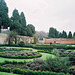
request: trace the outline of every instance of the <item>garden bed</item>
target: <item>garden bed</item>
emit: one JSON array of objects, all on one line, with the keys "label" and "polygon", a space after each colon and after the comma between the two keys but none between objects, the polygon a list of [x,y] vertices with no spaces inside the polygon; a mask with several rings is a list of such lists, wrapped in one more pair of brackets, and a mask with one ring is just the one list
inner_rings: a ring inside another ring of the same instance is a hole
[{"label": "garden bed", "polygon": [[42,56],[42,54],[36,52],[30,51],[17,52],[15,51],[5,51],[1,53],[0,52],[0,57],[8,58],[21,59],[26,59],[33,58],[37,58]]}]

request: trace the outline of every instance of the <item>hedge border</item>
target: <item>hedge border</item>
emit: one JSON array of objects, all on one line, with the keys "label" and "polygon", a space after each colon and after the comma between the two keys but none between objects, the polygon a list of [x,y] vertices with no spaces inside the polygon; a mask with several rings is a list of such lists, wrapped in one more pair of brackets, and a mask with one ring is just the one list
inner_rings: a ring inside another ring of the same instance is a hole
[{"label": "hedge border", "polygon": [[[37,71],[30,70],[24,71],[26,70],[22,70],[19,68],[14,68],[12,72],[15,74],[28,75],[71,75],[68,73],[66,74],[61,72],[61,73],[52,72],[46,71],[39,71],[41,70]],[[10,61],[5,61],[1,63],[0,62],[0,72],[6,72],[11,73],[11,68],[3,67],[1,65],[10,64],[23,64],[28,63],[26,61],[22,62],[12,61],[14,62]]]},{"label": "hedge border", "polygon": [[21,59],[26,59],[37,58],[42,56],[42,54],[40,52],[38,55],[28,56],[16,56],[4,55],[0,53],[0,57],[8,58]]}]

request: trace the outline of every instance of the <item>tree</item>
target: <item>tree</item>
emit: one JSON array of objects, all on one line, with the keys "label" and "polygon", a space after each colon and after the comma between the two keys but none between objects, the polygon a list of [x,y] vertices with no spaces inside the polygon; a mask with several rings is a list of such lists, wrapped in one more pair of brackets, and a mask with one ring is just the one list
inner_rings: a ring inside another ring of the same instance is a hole
[{"label": "tree", "polygon": [[8,35],[7,39],[6,39],[5,43],[8,42],[9,46],[14,39],[16,45],[17,41],[17,33],[13,31],[11,31]]},{"label": "tree", "polygon": [[36,35],[36,34],[33,35],[34,39],[34,43],[35,45],[38,41],[38,39]]},{"label": "tree", "polygon": [[17,9],[14,9],[13,12],[11,19],[14,21],[18,21],[19,23],[20,18],[19,13]]},{"label": "tree", "polygon": [[68,38],[72,38],[72,32],[70,31],[68,35]]},{"label": "tree", "polygon": [[55,38],[55,30],[52,26],[49,30],[49,34],[48,37],[53,38]]},{"label": "tree", "polygon": [[62,38],[67,38],[67,35],[66,31],[63,31],[62,34]]},{"label": "tree", "polygon": [[49,30],[49,34],[48,37],[53,38],[58,38],[58,36],[59,32],[54,28],[52,26]]},{"label": "tree", "polygon": [[75,37],[75,31],[73,34],[73,37]]},{"label": "tree", "polygon": [[26,28],[26,20],[23,12],[21,12],[20,18],[20,22],[23,27]]},{"label": "tree", "polygon": [[5,2],[5,0],[0,0],[0,26],[4,26],[4,28],[6,28],[10,26],[11,24],[9,23],[11,23],[9,18],[8,15],[8,8]]},{"label": "tree", "polygon": [[59,38],[62,38],[62,33],[60,31],[59,36]]},{"label": "tree", "polygon": [[28,24],[27,27],[27,35],[29,36],[33,36],[33,35],[35,32],[35,28],[32,24]]},{"label": "tree", "polygon": [[59,34],[59,33],[55,28],[55,38],[58,38]]}]

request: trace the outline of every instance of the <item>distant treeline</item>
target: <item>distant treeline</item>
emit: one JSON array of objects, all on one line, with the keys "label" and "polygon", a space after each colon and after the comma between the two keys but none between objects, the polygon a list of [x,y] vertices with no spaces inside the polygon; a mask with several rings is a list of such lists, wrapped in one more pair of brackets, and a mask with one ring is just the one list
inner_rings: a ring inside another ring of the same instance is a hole
[{"label": "distant treeline", "polygon": [[75,33],[74,31],[73,35],[71,31],[69,31],[68,35],[67,32],[63,30],[64,31],[60,32],[55,28],[51,27],[49,30],[48,38],[75,38]]}]

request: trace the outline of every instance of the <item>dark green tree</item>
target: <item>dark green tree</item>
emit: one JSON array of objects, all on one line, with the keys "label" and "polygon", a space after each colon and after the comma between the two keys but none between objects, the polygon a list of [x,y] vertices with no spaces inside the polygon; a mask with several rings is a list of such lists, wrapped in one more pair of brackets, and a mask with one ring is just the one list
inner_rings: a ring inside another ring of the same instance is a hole
[{"label": "dark green tree", "polygon": [[59,36],[59,38],[62,38],[62,33],[60,31]]},{"label": "dark green tree", "polygon": [[68,35],[68,38],[72,38],[72,32],[70,31]]},{"label": "dark green tree", "polygon": [[75,37],[75,31],[73,34],[73,37]]},{"label": "dark green tree", "polygon": [[27,27],[27,35],[29,36],[33,36],[33,35],[35,32],[35,28],[32,24],[28,24]]},{"label": "dark green tree", "polygon": [[54,28],[52,26],[49,30],[49,32],[48,37],[53,38],[58,38],[59,34],[58,36],[59,32]]},{"label": "dark green tree", "polygon": [[52,26],[49,30],[49,32],[48,37],[53,38],[55,38],[55,30]]},{"label": "dark green tree", "polygon": [[9,23],[11,23],[9,18],[8,15],[8,8],[6,3],[5,0],[0,0],[0,26],[4,26],[4,28],[6,28],[10,26],[11,24]]},{"label": "dark green tree", "polygon": [[23,27],[25,28],[26,26],[26,20],[23,12],[21,12],[20,18],[20,22]]},{"label": "dark green tree", "polygon": [[66,31],[63,31],[62,34],[62,38],[67,38],[67,35]]},{"label": "dark green tree", "polygon": [[55,28],[55,38],[58,38],[59,37],[59,33]]},{"label": "dark green tree", "polygon": [[13,10],[13,11],[11,19],[14,21],[18,21],[19,23],[20,18],[19,13],[17,9]]}]

